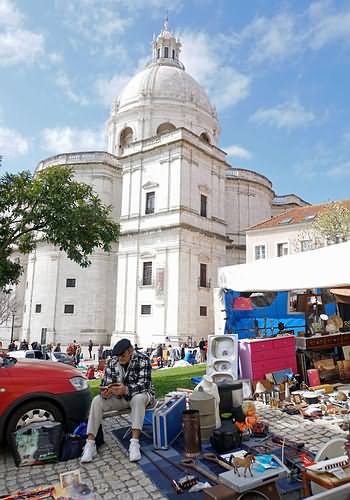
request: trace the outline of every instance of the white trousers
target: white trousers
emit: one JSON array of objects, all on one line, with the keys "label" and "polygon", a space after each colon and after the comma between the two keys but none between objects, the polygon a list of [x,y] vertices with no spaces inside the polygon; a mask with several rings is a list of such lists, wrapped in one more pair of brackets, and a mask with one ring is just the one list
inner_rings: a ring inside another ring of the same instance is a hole
[{"label": "white trousers", "polygon": [[91,404],[87,428],[87,434],[92,434],[96,437],[99,428],[102,422],[104,412],[115,410],[121,410],[131,408],[131,428],[142,430],[144,419],[146,406],[150,403],[150,397],[148,393],[141,393],[139,394],[135,394],[130,401],[127,401],[123,398],[117,398],[115,395],[108,399],[104,399],[99,395],[95,396]]}]

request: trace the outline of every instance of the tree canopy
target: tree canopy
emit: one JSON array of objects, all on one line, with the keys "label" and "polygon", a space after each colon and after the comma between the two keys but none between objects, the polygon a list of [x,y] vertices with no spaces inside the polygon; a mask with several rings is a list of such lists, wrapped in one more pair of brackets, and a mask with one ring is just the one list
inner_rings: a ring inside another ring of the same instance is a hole
[{"label": "tree canopy", "polygon": [[66,252],[68,258],[77,263],[82,267],[88,267],[91,263],[89,257],[97,247],[109,252],[112,243],[118,240],[120,226],[111,219],[111,207],[104,205],[91,186],[74,180],[73,168],[62,166],[53,166],[34,174],[27,170],[16,174],[6,173],[0,177],[0,290],[7,286],[17,283],[22,271],[22,267],[18,258],[14,258],[14,252],[29,253],[35,248],[38,241],[43,240]]},{"label": "tree canopy", "polygon": [[340,202],[331,202],[327,208],[318,214],[313,223],[312,226],[316,233],[326,240],[327,244],[344,242],[350,239],[350,210]]}]

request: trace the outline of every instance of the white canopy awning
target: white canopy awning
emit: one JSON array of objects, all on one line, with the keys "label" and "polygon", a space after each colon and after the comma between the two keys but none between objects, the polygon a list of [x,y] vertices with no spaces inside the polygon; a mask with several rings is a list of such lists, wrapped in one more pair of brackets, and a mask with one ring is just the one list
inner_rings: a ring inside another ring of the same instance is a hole
[{"label": "white canopy awning", "polygon": [[276,291],[300,289],[325,288],[334,288],[350,285],[350,242],[345,242],[311,251],[299,253],[283,257],[256,261],[246,264],[221,267],[218,271],[218,282],[220,287],[240,291]]}]

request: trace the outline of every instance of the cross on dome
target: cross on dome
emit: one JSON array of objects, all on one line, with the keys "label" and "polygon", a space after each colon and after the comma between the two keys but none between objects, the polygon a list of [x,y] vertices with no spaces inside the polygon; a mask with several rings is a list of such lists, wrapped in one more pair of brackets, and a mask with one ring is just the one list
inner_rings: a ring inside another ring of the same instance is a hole
[{"label": "cross on dome", "polygon": [[184,65],[180,62],[179,57],[181,48],[181,44],[180,42],[169,29],[169,24],[168,15],[165,16],[163,24],[163,28],[157,38],[153,39],[152,46],[153,51],[153,55],[152,62],[157,64],[166,65],[176,66],[184,70]]}]

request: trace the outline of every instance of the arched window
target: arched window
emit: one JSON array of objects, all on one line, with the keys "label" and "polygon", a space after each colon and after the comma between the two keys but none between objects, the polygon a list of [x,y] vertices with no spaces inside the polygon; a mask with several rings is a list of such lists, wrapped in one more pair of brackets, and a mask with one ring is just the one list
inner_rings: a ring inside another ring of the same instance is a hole
[{"label": "arched window", "polygon": [[127,128],[123,129],[120,135],[120,147],[122,148],[133,142],[133,130],[129,127],[125,127]]},{"label": "arched window", "polygon": [[172,53],[172,59],[175,59],[175,51],[173,48]]},{"label": "arched window", "polygon": [[162,123],[157,129],[157,135],[162,135],[170,132],[176,129],[176,127],[172,124],[169,122],[165,122],[167,123]]},{"label": "arched window", "polygon": [[169,57],[169,49],[168,47],[164,47],[164,57],[167,58]]},{"label": "arched window", "polygon": [[210,139],[207,133],[204,132],[200,134],[200,140],[205,143],[210,144]]}]

